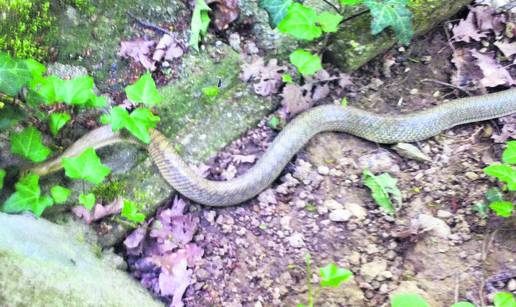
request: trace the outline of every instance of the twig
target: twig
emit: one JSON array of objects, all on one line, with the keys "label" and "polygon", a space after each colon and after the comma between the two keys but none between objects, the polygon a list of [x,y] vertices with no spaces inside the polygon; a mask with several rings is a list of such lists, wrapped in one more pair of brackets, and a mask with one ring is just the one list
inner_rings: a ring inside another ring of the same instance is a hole
[{"label": "twig", "polygon": [[323,0],[323,2],[324,2],[331,7],[338,13],[340,14],[340,12],[339,8],[328,0]]},{"label": "twig", "polygon": [[434,79],[423,79],[420,81],[425,82],[431,82],[439,84],[445,86],[451,87],[461,91],[469,96],[474,96],[472,93],[467,90],[466,90],[463,88],[449,83]]},{"label": "twig", "polygon": [[148,22],[142,20],[137,17],[130,12],[128,10],[127,15],[132,18],[140,25],[146,28],[148,28],[164,34],[172,35],[172,33],[167,30],[163,28]]},{"label": "twig", "polygon": [[512,10],[512,9],[516,7],[516,2],[512,1],[502,6],[497,9],[498,12],[504,12],[502,11],[508,12]]},{"label": "twig", "polygon": [[341,23],[344,23],[348,21],[358,17],[370,11],[367,9],[360,11],[344,19],[343,20]]},{"label": "twig", "polygon": [[454,301],[456,304],[459,300],[459,296],[460,282],[460,272],[456,272],[454,295]]}]

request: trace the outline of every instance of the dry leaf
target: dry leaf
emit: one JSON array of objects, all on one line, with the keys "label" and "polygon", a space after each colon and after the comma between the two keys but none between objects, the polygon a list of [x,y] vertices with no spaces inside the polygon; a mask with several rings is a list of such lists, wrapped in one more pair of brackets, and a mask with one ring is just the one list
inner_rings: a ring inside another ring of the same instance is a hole
[{"label": "dry leaf", "polygon": [[510,42],[503,40],[505,41],[498,41],[493,44],[505,55],[505,57],[509,58],[516,54],[516,41]]},{"label": "dry leaf", "polygon": [[497,62],[494,58],[489,55],[479,53],[477,50],[471,50],[472,56],[477,59],[476,62],[477,66],[481,69],[484,76],[480,81],[480,84],[485,87],[494,87],[502,85],[506,85],[511,86],[516,84],[510,75],[509,71]]},{"label": "dry leaf", "polygon": [[214,19],[214,23],[217,29],[221,31],[226,30],[232,22],[236,20],[239,16],[240,10],[238,4],[238,0],[209,0],[205,2],[209,3],[207,4],[215,3],[215,7],[213,11]]},{"label": "dry leaf", "polygon": [[456,42],[460,42],[460,41],[468,43],[472,40],[476,41],[480,41],[481,38],[485,38],[486,34],[479,31],[475,23],[474,13],[470,11],[465,19],[461,20],[456,26],[454,26],[452,30],[453,34],[452,40]]},{"label": "dry leaf", "polygon": [[301,112],[311,107],[312,103],[311,99],[307,98],[305,94],[303,93],[303,89],[299,86],[295,84],[287,84],[284,88],[281,96],[283,97],[282,101],[282,105],[286,112],[291,116]]},{"label": "dry leaf", "polygon": [[156,43],[153,41],[147,41],[140,39],[133,41],[122,41],[120,49],[118,55],[124,58],[129,58],[129,57],[142,64],[144,68],[154,71],[156,69],[154,61],[149,57],[151,48]]}]

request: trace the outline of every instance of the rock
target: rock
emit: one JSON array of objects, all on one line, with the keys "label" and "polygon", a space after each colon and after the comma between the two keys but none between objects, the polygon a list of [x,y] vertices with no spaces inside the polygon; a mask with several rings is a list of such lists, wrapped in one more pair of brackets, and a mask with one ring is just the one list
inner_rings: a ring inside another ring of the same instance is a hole
[{"label": "rock", "polygon": [[442,220],[426,214],[419,214],[417,218],[414,222],[419,232],[429,232],[434,235],[445,239],[449,238],[451,234],[451,230],[449,226]]},{"label": "rock", "polygon": [[294,248],[301,248],[305,246],[303,235],[301,233],[295,232],[297,233],[293,233],[289,238],[288,236],[287,241],[291,247],[292,246]]},{"label": "rock", "polygon": [[334,222],[345,222],[349,220],[351,218],[352,214],[349,210],[343,209],[336,209],[338,210],[333,210],[329,215],[329,219]]},{"label": "rock", "polygon": [[338,202],[333,199],[329,199],[324,201],[323,206],[327,208],[331,211],[340,209],[344,209],[344,206]]},{"label": "rock", "polygon": [[511,291],[516,291],[516,279],[511,279],[507,284],[507,290],[513,292]]},{"label": "rock", "polygon": [[441,306],[443,305],[435,301],[433,297],[418,287],[418,285],[416,281],[402,281],[398,287],[392,292],[390,294],[390,298],[391,300],[393,296],[395,296],[399,294],[407,294],[405,293],[417,294],[421,296],[425,299],[429,306]]},{"label": "rock", "polygon": [[319,166],[317,170],[319,174],[325,176],[329,174],[330,170],[327,166]]},{"label": "rock", "polygon": [[360,205],[356,203],[346,203],[344,207],[346,207],[344,208],[350,212],[351,212],[352,216],[356,217],[358,220],[362,220],[366,218],[367,216],[367,209]]},{"label": "rock", "polygon": [[410,159],[422,162],[430,162],[432,161],[430,157],[429,157],[420,150],[415,146],[411,144],[405,143],[398,143],[390,148],[394,150],[401,156]]},{"label": "rock", "polygon": [[400,170],[392,154],[385,150],[381,150],[376,152],[369,154],[361,156],[358,160],[358,164],[359,168],[364,169],[368,169],[374,173],[381,173],[385,172],[398,173]]},{"label": "rock", "polygon": [[437,217],[439,218],[446,219],[451,217],[454,215],[450,212],[445,210],[441,210],[441,209],[437,211]]},{"label": "rock", "polygon": [[7,215],[0,212],[0,264],[2,268],[0,272],[1,301],[13,306],[164,306],[161,302],[155,301],[147,291],[125,272],[115,269],[114,266],[99,256],[99,248],[90,245],[81,229],[86,226],[73,224],[59,225],[53,224],[43,219],[37,220],[28,215]]},{"label": "rock", "polygon": [[214,210],[210,210],[208,211],[204,211],[204,216],[209,223],[213,224],[215,221],[216,215],[216,211]]},{"label": "rock", "polygon": [[473,172],[466,172],[464,175],[470,180],[476,180],[480,178],[478,174]]},{"label": "rock", "polygon": [[378,259],[371,262],[362,265],[360,269],[360,275],[362,275],[363,276],[365,280],[369,282],[373,280],[379,275],[386,271],[387,267],[387,261],[383,259]]},{"label": "rock", "polygon": [[[351,71],[355,70],[376,56],[383,53],[388,49],[397,44],[397,40],[391,31],[384,31],[377,35],[372,35],[370,30],[371,20],[370,14],[364,14],[346,23],[332,38],[327,55],[331,62],[338,66],[345,71]],[[454,15],[463,7],[471,3],[467,0],[450,1],[444,0],[430,0],[410,8],[414,14],[413,21],[414,19],[415,34],[419,35],[423,34],[438,24]]]}]

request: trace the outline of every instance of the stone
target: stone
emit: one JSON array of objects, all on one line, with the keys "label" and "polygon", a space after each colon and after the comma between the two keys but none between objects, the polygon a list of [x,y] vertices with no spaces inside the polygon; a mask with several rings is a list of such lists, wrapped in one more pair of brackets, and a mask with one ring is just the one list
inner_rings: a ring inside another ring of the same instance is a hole
[{"label": "stone", "polygon": [[125,272],[118,270],[99,253],[100,248],[89,244],[90,236],[83,225],[76,225],[73,221],[65,225],[57,225],[43,219],[36,219],[29,215],[9,215],[0,213],[0,264],[2,268],[0,272],[0,302],[7,302],[11,306],[111,306],[164,306],[161,302],[154,300],[150,294]]},{"label": "stone", "polygon": [[507,290],[510,291],[516,291],[516,279],[511,279],[507,284]]},{"label": "stone", "polygon": [[445,239],[449,238],[452,239],[451,234],[451,230],[449,226],[442,220],[426,214],[419,214],[417,218],[414,222],[417,226],[420,232],[428,232],[434,235]]},{"label": "stone", "polygon": [[346,203],[344,207],[346,207],[344,208],[350,212],[351,212],[352,216],[356,217],[358,220],[362,220],[366,218],[367,216],[367,209],[360,205],[356,203]]},{"label": "stone", "polygon": [[333,210],[329,215],[329,219],[334,222],[345,222],[349,220],[351,218],[352,214],[349,210],[343,209],[336,209],[338,210]]},{"label": "stone", "polygon": [[[384,31],[377,35],[372,35],[370,30],[371,20],[370,14],[364,14],[347,22],[332,38],[328,50],[327,55],[330,61],[344,70],[350,72],[357,69],[378,55],[383,53],[390,48],[397,44],[397,40],[390,30]],[[460,9],[472,2],[468,0],[447,1],[449,0],[430,0],[411,7],[414,16],[413,20],[415,31],[415,35],[422,35],[443,21],[456,14]]]},{"label": "stone", "polygon": [[476,180],[480,178],[480,177],[477,173],[469,171],[464,174],[468,179],[474,181],[472,180]]},{"label": "stone", "polygon": [[410,159],[422,162],[430,162],[432,161],[430,157],[429,157],[415,146],[411,144],[405,143],[399,143],[391,147],[394,150],[401,156]]},{"label": "stone", "polygon": [[327,166],[319,166],[317,169],[318,173],[321,175],[325,176],[329,174],[330,170]]},{"label": "stone", "polygon": [[297,233],[293,233],[289,238],[288,236],[287,241],[291,247],[296,248],[301,248],[305,246],[304,239],[303,235],[301,233],[295,232]]},{"label": "stone", "polygon": [[373,173],[377,173],[390,172],[395,174],[400,171],[399,167],[391,153],[385,150],[381,150],[379,151],[361,156],[358,160],[358,164],[359,168],[364,169],[369,169]]},{"label": "stone", "polygon": [[327,208],[331,211],[341,209],[345,208],[344,207],[343,205],[333,199],[329,199],[324,201],[323,206]]},{"label": "stone", "polygon": [[383,259],[378,259],[371,262],[363,264],[360,269],[360,275],[364,277],[365,280],[369,282],[373,280],[379,275],[383,273],[387,268],[387,261]]},{"label": "stone", "polygon": [[440,218],[446,219],[451,217],[454,215],[451,212],[444,210],[441,209],[437,211],[437,217]]}]

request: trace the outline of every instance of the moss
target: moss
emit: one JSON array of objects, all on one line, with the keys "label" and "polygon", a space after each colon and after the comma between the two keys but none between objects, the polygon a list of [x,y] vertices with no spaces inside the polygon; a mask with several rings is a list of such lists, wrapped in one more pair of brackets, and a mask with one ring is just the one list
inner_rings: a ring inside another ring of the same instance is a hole
[{"label": "moss", "polygon": [[114,180],[109,182],[104,183],[96,187],[92,192],[96,195],[97,199],[101,200],[104,202],[111,202],[118,196],[122,194],[125,190],[127,186],[127,182],[123,180]]},{"label": "moss", "polygon": [[69,0],[65,1],[33,0],[8,0],[6,1],[0,1],[0,50],[5,51],[16,57],[33,58],[40,60],[44,60],[48,55],[49,47],[44,42],[44,37],[54,24],[56,18],[52,13],[61,6],[66,4],[73,5],[82,10],[89,12],[93,7],[90,0]]}]

